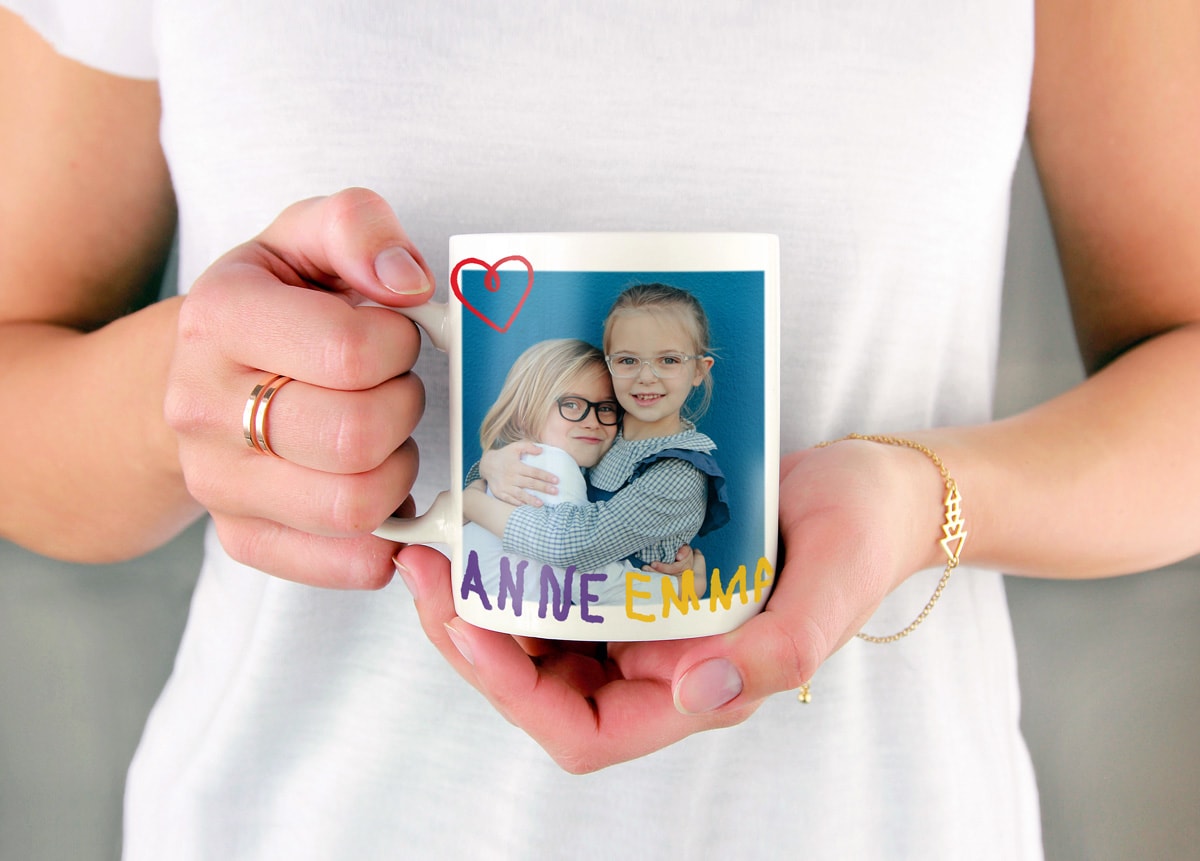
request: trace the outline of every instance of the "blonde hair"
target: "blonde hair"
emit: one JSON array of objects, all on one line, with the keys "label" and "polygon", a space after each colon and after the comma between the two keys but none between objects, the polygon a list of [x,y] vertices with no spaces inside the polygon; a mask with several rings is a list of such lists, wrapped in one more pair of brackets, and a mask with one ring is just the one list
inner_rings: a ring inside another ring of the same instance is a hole
[{"label": "blonde hair", "polygon": [[[648,313],[659,319],[670,317],[670,322],[680,324],[691,340],[690,352],[695,355],[711,356],[712,350],[709,322],[705,310],[697,298],[686,290],[662,283],[646,283],[629,286],[616,299],[610,309],[605,321],[603,337],[604,352],[609,354],[613,326],[616,319],[636,313]],[[697,419],[706,412],[711,402],[713,390],[713,381],[711,373],[706,371],[704,375],[704,391],[700,402],[694,410],[688,410],[686,418]]]},{"label": "blonde hair", "polygon": [[553,339],[536,343],[521,354],[508,373],[499,395],[483,419],[480,429],[480,444],[483,451],[501,447],[520,440],[537,440],[559,397],[567,392],[572,382],[581,372],[591,369],[607,374],[604,355],[595,347],[579,339]]}]

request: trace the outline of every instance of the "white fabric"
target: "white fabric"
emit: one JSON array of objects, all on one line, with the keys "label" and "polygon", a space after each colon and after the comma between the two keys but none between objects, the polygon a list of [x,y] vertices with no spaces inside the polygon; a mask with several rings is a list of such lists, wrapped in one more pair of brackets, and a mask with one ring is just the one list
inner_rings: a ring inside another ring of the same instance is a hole
[{"label": "white fabric", "polygon": [[62,55],[113,74],[137,78],[154,78],[156,69],[154,52],[149,27],[155,0],[123,0],[119,4],[79,2],[50,3],[39,0],[6,0],[3,4],[19,14],[45,38]]},{"label": "white fabric", "polygon": [[[288,202],[358,183],[382,192],[436,267],[451,232],[599,229],[733,229],[779,233],[783,250],[784,450],[842,434],[984,420],[989,416],[1010,179],[1022,138],[1032,58],[1031,0],[749,3],[729,2],[482,3],[459,0],[325,4],[258,2],[155,3],[64,0],[65,11],[30,16],[85,29],[98,17],[146,16],[95,63],[152,51],[164,98],[163,138],[179,196],[183,285],[221,253],[257,232]],[[853,641],[821,668],[810,707],[780,693],[742,726],[700,734],[649,757],[584,777],[567,776],[448,669],[425,640],[402,584],[375,594],[341,594],[284,583],[230,562],[213,537],[173,676],[151,717],[128,780],[126,852],[129,859],[725,857],[1008,859],[1040,857],[1035,783],[1019,731],[1015,659],[1000,577],[962,569],[918,635],[886,648]],[[430,411],[420,432],[423,499],[446,480],[446,370],[442,356],[422,358]],[[868,629],[901,628],[925,600],[939,572],[923,573],[887,600]]]}]

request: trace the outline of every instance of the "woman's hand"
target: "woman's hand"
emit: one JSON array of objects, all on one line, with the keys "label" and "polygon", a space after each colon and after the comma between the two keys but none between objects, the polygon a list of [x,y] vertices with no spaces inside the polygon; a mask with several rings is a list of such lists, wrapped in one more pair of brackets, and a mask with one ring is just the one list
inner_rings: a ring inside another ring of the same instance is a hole
[{"label": "woman's hand", "polygon": [[423,627],[438,649],[506,718],[532,735],[565,770],[584,773],[652,752],[695,732],[737,724],[750,716],[767,696],[811,680],[823,661],[860,629],[883,598],[910,573],[936,563],[942,492],[939,475],[919,453],[862,442],[849,442],[790,455],[782,463],[780,522],[785,557],[766,610],[730,634],[690,640],[612,644],[605,651],[548,641],[529,642],[469,625],[455,616],[446,558],[427,547],[407,547],[397,555],[398,570],[413,591]]},{"label": "woman's hand", "polygon": [[480,475],[487,481],[489,489],[496,498],[515,506],[527,505],[542,506],[542,501],[528,491],[536,491],[552,495],[557,494],[558,477],[553,473],[528,465],[522,461],[522,455],[538,455],[543,451],[538,444],[530,441],[518,441],[498,449],[492,449],[482,455],[479,464]]},{"label": "woman's hand", "polygon": [[[395,544],[371,535],[371,531],[405,502],[417,472],[418,454],[410,436],[423,412],[424,392],[420,379],[409,373],[420,349],[420,336],[413,322],[389,309],[361,304],[367,299],[390,307],[420,304],[432,294],[432,276],[385,200],[365,189],[350,189],[329,197],[307,200],[289,207],[262,234],[219,259],[196,281],[180,309],[178,336],[166,397],[166,416],[178,439],[180,461],[190,493],[212,513],[223,546],[236,560],[288,579],[328,587],[379,587],[390,581]],[[252,389],[275,373],[294,378],[270,400],[269,442],[279,459],[253,451],[243,439],[242,413]]]}]

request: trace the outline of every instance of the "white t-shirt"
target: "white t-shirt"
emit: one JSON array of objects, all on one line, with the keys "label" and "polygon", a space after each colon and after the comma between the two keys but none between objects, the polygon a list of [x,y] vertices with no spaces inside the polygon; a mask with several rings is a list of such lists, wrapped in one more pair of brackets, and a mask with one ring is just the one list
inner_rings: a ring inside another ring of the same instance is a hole
[{"label": "white t-shirt", "polygon": [[[68,55],[109,70],[159,78],[164,103],[162,135],[180,205],[180,283],[186,287],[215,257],[258,232],[289,202],[359,184],[383,193],[446,284],[443,249],[451,232],[595,229],[749,230],[780,234],[783,278],[783,450],[844,434],[982,421],[990,415],[1010,183],[1023,135],[1033,54],[1031,0],[793,3],[704,2],[486,3],[463,0],[320,4],[124,0],[14,3]],[[128,859],[654,858],[729,857],[1008,859],[1040,857],[1034,778],[1019,731],[1015,658],[1000,576],[962,568],[918,634],[887,648],[851,641],[818,671],[811,706],[780,693],[741,726],[700,734],[645,758],[584,777],[566,775],[449,669],[423,636],[401,583],[375,594],[343,594],[282,582],[231,562],[212,535],[174,673],[151,716],[128,779],[126,850]],[[422,357],[429,412],[420,430],[423,502],[448,479],[445,357]],[[925,602],[939,571],[917,574],[882,605],[868,630],[902,628]]]}]

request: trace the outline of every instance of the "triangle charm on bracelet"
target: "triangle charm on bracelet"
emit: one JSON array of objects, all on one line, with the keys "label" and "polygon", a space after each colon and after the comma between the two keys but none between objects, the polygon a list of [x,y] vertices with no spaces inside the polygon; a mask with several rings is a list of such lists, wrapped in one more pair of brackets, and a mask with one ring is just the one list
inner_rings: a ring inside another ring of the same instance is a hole
[{"label": "triangle charm on bracelet", "polygon": [[[965,529],[965,522],[961,510],[961,498],[957,490],[956,484],[950,484],[944,502],[946,518],[943,527],[944,538],[939,541],[948,558],[950,567],[956,567],[968,533]],[[952,551],[950,545],[957,542]]]}]

